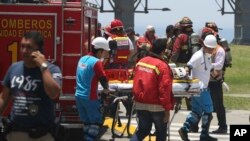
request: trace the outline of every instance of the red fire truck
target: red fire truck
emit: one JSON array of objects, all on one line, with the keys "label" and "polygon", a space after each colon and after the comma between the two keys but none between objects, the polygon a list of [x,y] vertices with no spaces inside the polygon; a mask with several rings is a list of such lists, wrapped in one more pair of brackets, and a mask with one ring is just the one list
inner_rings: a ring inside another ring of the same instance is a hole
[{"label": "red fire truck", "polygon": [[[21,59],[20,56],[19,46],[21,38],[26,31],[37,30],[42,34],[45,40],[45,46],[44,50],[47,60],[56,64],[61,68],[63,77],[62,92],[56,107],[58,111],[70,111],[74,110],[75,74],[77,63],[81,56],[85,55],[90,50],[91,40],[97,36],[98,23],[97,19],[98,15],[98,10],[96,5],[89,3],[84,0],[80,2],[67,2],[55,1],[44,3],[18,3],[8,4],[0,3],[0,69],[0,80],[1,82],[10,64]],[[4,114],[8,115],[11,106],[7,106],[9,107]],[[0,91],[2,89],[0,85]]]}]

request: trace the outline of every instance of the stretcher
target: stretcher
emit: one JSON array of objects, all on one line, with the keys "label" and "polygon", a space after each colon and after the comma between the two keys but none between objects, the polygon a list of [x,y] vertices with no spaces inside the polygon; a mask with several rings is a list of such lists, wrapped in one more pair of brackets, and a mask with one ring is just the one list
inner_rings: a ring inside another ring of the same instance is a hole
[{"label": "stretcher", "polygon": [[[168,141],[170,141],[170,130],[171,124],[175,116],[178,112],[179,111],[181,106],[181,102],[182,98],[194,96],[199,96],[200,92],[200,81],[197,79],[187,80],[189,79],[175,79],[174,81],[173,79],[173,84],[172,88],[173,94],[176,99],[176,101],[174,109],[174,113],[171,117],[169,122],[167,130],[168,134],[167,133],[168,139]],[[124,92],[124,91],[126,92],[130,91],[132,94],[133,82],[132,80],[124,81],[116,80],[112,80],[110,81],[109,82],[109,89],[113,91]],[[101,91],[102,91],[102,89],[101,85],[98,85],[98,90]]]},{"label": "stretcher", "polygon": [[[174,96],[175,97],[189,97],[193,95],[198,95],[200,91],[200,81],[198,79],[186,80],[181,79],[179,80],[173,80],[173,84],[172,89]],[[131,80],[124,82],[117,80],[111,80],[113,81],[109,81],[109,89],[112,90],[121,91],[126,90],[132,90],[133,84],[133,80]],[[100,91],[102,90],[102,86],[100,85],[98,85],[98,90]]]}]

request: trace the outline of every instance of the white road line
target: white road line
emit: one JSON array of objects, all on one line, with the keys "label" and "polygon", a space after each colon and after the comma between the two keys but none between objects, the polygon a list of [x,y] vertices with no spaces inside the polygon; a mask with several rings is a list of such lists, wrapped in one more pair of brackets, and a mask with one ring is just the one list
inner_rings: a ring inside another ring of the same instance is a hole
[{"label": "white road line", "polygon": [[[177,123],[173,122],[175,123],[171,123],[170,132],[170,140],[173,141],[177,140],[180,141],[181,139],[179,135],[178,130],[182,127],[183,123]],[[218,141],[229,141],[230,136],[229,134],[229,130],[231,129],[228,129],[228,134],[214,134],[210,133],[210,136],[217,138],[218,138]],[[189,133],[188,135],[190,140],[199,140],[201,129],[201,124],[199,124],[199,133]],[[210,132],[217,129],[219,127],[216,125],[211,125],[210,128]],[[132,125],[136,127],[137,125],[137,123],[135,119],[134,118],[131,122],[131,126]],[[152,132],[154,132],[154,128],[153,126]]]}]

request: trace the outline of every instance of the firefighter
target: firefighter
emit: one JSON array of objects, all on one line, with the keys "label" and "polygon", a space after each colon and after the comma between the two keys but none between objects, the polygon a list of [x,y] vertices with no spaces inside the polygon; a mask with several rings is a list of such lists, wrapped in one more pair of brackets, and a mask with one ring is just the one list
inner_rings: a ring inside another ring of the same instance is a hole
[{"label": "firefighter", "polygon": [[131,27],[129,27],[125,30],[128,37],[129,37],[133,44],[134,48],[134,54],[131,56],[129,61],[134,64],[136,61],[136,57],[138,50],[137,46],[136,48],[136,43],[139,37],[135,35],[135,32],[133,28]]},{"label": "firefighter", "polygon": [[[222,46],[221,46],[218,44],[212,56],[212,62],[214,70],[211,73],[211,77],[209,83],[209,87],[211,92],[211,96],[213,101],[214,106],[217,117],[219,127],[217,130],[213,131],[212,132],[212,133],[219,134],[226,134],[227,132],[227,128],[226,117],[225,108],[223,102],[223,89],[222,84],[224,80],[224,72],[223,68],[224,68],[225,55],[225,51]],[[217,25],[213,22],[206,22],[205,26],[202,31],[202,37],[204,38],[208,35],[213,35],[217,37],[217,41],[219,44],[220,40],[218,32],[218,28]]]},{"label": "firefighter", "polygon": [[0,113],[2,113],[9,100],[13,100],[13,106],[10,117],[10,122],[6,129],[8,129],[7,138],[8,141],[18,141],[16,140],[25,141],[54,141],[52,134],[55,125],[54,120],[55,122],[54,100],[58,99],[61,89],[61,72],[59,67],[46,61],[46,59],[43,53],[43,49],[44,41],[42,36],[39,32],[35,31],[31,31],[24,34],[21,40],[20,45],[20,49],[22,54],[23,60],[12,64],[9,68],[4,78],[3,83],[3,90],[0,96]]},{"label": "firefighter", "polygon": [[149,51],[151,51],[153,42],[154,41],[158,38],[155,34],[155,29],[152,25],[148,25],[145,32],[144,36],[139,37],[136,42],[136,46],[137,50],[136,48],[137,51],[135,55],[137,57],[137,61],[146,56],[147,56]]},{"label": "firefighter", "polygon": [[208,87],[208,85],[210,77],[210,73],[213,67],[212,64],[211,60],[211,56],[213,52],[217,45],[216,37],[212,35],[207,35],[203,42],[203,44],[204,44],[202,48],[194,54],[187,64],[186,71],[189,72],[192,70],[192,76],[200,80],[201,88],[200,96],[198,97],[194,97],[196,96],[191,97],[192,106],[192,110],[187,117],[186,120],[183,125],[179,130],[180,137],[185,141],[189,141],[188,134],[188,133],[190,129],[194,124],[195,126],[201,117],[202,121],[202,130],[200,136],[200,141],[217,141],[217,139],[210,136],[209,135],[209,129],[212,118],[213,106],[212,100],[210,95],[210,91]]},{"label": "firefighter", "polygon": [[144,40],[147,44],[150,44],[150,50],[152,47],[152,45],[154,41],[158,38],[155,33],[155,29],[154,26],[150,25],[149,24],[146,28],[146,30],[143,36],[139,38],[143,38],[139,40],[143,40],[142,41]]},{"label": "firefighter", "polygon": [[169,63],[169,59],[171,58],[172,51],[173,49],[173,45],[176,37],[177,37],[176,35],[177,27],[176,29],[174,25],[168,25],[166,28],[166,33],[167,45],[165,58]]},{"label": "firefighter", "polygon": [[136,60],[137,63],[141,58],[142,58],[148,55],[148,54],[152,47],[151,43],[146,39],[143,37],[139,37],[136,42],[136,46],[137,50],[136,48],[137,51],[134,56],[135,56]]},{"label": "firefighter", "polygon": [[[105,25],[107,26],[103,27],[102,26],[103,36],[107,41],[108,39],[111,35],[110,30],[111,32],[111,28],[110,25]],[[109,56],[110,52],[109,51],[105,51],[104,54],[103,58],[101,58],[102,61],[104,66],[107,66],[105,65],[109,64]]]},{"label": "firefighter", "polygon": [[[193,54],[192,49],[190,42],[190,37],[193,32],[193,22],[187,17],[183,17],[181,21],[179,21],[177,25],[180,30],[180,32],[178,36],[175,39],[172,52],[171,59],[172,62],[177,63],[175,64],[179,67],[187,65],[186,64],[190,59],[192,55]],[[191,110],[190,98],[185,98],[188,111],[189,110]]]},{"label": "firefighter", "polygon": [[106,26],[102,28],[103,32],[103,37],[108,40],[108,39],[111,35],[110,31],[111,33],[111,29],[110,25],[106,25]]},{"label": "firefighter", "polygon": [[[128,37],[129,37],[132,42],[134,47],[136,46],[136,42],[138,38],[139,37],[135,35],[135,32],[133,28],[131,27],[127,27],[129,28],[125,28],[127,29],[125,30]],[[134,48],[135,53],[136,52],[136,48]]]},{"label": "firefighter", "polygon": [[108,67],[109,68],[123,69],[126,68],[126,69],[131,67],[129,62],[130,58],[133,54],[134,50],[134,47],[132,42],[126,34],[124,30],[124,28],[123,24],[121,20],[116,19],[110,22],[112,23],[110,24],[111,28],[111,35],[108,39],[111,51],[110,56],[110,63]]},{"label": "firefighter", "polygon": [[148,134],[149,136],[153,122],[156,129],[156,141],[166,141],[167,125],[169,120],[170,112],[173,108],[174,102],[172,90],[173,77],[171,69],[168,64],[168,62],[164,61],[162,57],[165,53],[166,45],[166,39],[156,39],[153,44],[152,54],[143,58],[136,64],[135,73],[133,80],[133,92],[135,103],[135,107],[137,114],[139,122],[138,129],[132,137],[130,141],[142,141]]},{"label": "firefighter", "polygon": [[155,35],[155,30],[154,26],[150,25],[148,25],[146,29],[146,31],[144,35],[144,38],[148,40],[150,43],[152,45],[154,41],[158,38],[156,34]]},{"label": "firefighter", "polygon": [[100,82],[100,83],[104,89],[105,92],[108,92],[108,81],[105,74],[102,62],[98,59],[102,58],[104,51],[110,51],[109,47],[108,42],[105,38],[101,37],[96,37],[92,42],[92,50],[89,54],[82,57],[80,59],[77,66],[76,77],[76,89],[75,93],[76,101],[77,108],[81,119],[84,125],[83,128],[84,136],[84,140],[87,141],[94,141],[94,140],[99,133],[100,128],[102,125],[103,121],[103,117],[100,109],[101,105],[98,96],[97,92],[98,82]]},{"label": "firefighter", "polygon": [[[127,36],[125,31],[124,28],[123,23],[122,21],[118,19],[115,19],[110,23],[111,31],[110,30],[111,35],[108,39],[110,48],[111,49],[110,53],[110,57],[108,65],[106,65],[105,69],[118,69],[122,72],[127,71],[128,73],[128,69],[129,69],[133,68],[134,64],[132,57],[134,53],[134,47],[132,42],[128,36]],[[123,100],[122,102],[126,109],[127,113],[126,112],[127,115],[130,114],[132,102],[128,100]],[[111,114],[114,114],[117,104],[116,102],[115,104],[111,105]],[[119,79],[123,81],[124,79],[127,80],[130,78],[127,76],[121,75],[120,74],[118,79]],[[123,92],[121,92],[117,95],[129,95],[132,93]],[[121,74],[123,73],[118,73]]]},{"label": "firefighter", "polygon": [[188,49],[192,48],[189,45],[189,37],[193,32],[193,24],[191,20],[187,17],[183,17],[181,21],[179,21],[179,25],[181,32],[175,40],[173,47],[173,53],[172,51],[171,61],[177,64],[178,65],[186,65],[186,64],[190,59],[192,55],[192,51]]}]

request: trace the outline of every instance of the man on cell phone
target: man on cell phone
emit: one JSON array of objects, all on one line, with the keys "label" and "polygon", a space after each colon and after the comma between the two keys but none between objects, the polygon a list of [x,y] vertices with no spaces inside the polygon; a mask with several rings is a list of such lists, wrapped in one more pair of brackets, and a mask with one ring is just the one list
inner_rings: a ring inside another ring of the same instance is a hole
[{"label": "man on cell phone", "polygon": [[20,45],[20,49],[23,60],[12,64],[9,68],[4,78],[3,83],[3,90],[0,96],[0,112],[1,114],[10,100],[13,100],[13,105],[10,117],[10,122],[8,127],[7,140],[10,141],[33,141],[37,140],[42,141],[54,141],[53,132],[55,117],[54,104],[54,100],[58,98],[61,90],[61,72],[59,67],[46,61],[43,51],[44,40],[40,33],[36,31],[31,31],[26,33],[25,33],[21,40]]}]

